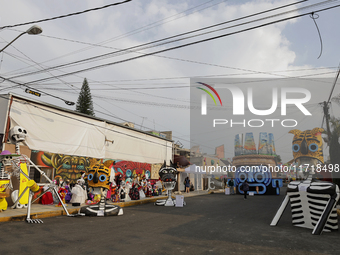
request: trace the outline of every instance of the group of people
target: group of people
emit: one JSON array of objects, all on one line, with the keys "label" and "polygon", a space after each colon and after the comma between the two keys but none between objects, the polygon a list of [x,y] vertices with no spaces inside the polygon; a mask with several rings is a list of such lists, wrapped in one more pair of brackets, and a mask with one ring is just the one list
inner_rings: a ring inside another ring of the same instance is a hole
[{"label": "group of people", "polygon": [[132,200],[137,200],[145,198],[145,197],[158,196],[162,194],[162,185],[159,181],[153,184],[151,182],[149,178],[147,178],[146,178],[145,174],[141,179],[135,176],[132,182],[132,184],[131,188],[128,188],[126,196],[130,198]]},{"label": "group of people", "polygon": [[[131,183],[123,181],[122,175],[116,175],[114,181],[110,183],[110,188],[106,192],[106,199],[115,202],[123,202],[133,200],[138,200],[147,197],[154,196],[158,196],[162,194],[162,184],[157,182],[152,185],[150,180],[143,175],[141,178],[135,175]],[[76,181],[76,184],[71,184],[69,180],[61,180],[57,179],[53,181],[57,187],[58,193],[64,204],[71,203],[75,206],[85,203],[88,204],[94,204],[100,201],[100,194],[94,194],[91,189],[87,184],[86,177],[85,179],[83,174],[82,177]],[[47,204],[60,203],[56,206],[62,206],[58,199],[54,194],[47,192],[42,198],[42,204]]]},{"label": "group of people", "polygon": [[[78,206],[86,201],[88,197],[87,187],[84,178],[83,174],[80,179],[77,180],[75,184],[70,184],[70,180],[60,181],[60,179],[55,179],[54,182],[57,188],[58,194],[64,204],[70,203],[75,206]],[[49,190],[50,187],[47,185],[42,188],[45,193],[41,197],[41,203],[47,205],[58,204],[55,206],[62,206],[60,201],[56,194]]]},{"label": "group of people", "polygon": [[[132,185],[127,184],[122,180],[121,176],[117,175],[115,182],[113,182],[110,189],[107,194],[107,199],[116,202],[132,200],[137,200],[147,196],[157,196],[162,194],[162,189],[157,184],[151,185],[150,181],[143,177],[140,182],[138,178],[134,178]],[[61,183],[55,182],[59,187],[59,192],[58,192],[64,203],[71,203],[74,205],[79,205],[83,203],[96,203],[98,199],[92,194],[83,177],[83,175],[74,185],[70,185],[69,181],[64,181]],[[231,196],[235,194],[235,182],[233,178],[232,178],[227,181],[226,186],[229,188]],[[187,176],[184,181],[185,191],[187,193],[194,190],[193,185]],[[244,199],[247,199],[247,194],[249,190],[249,185],[246,179],[242,184],[240,188],[244,194]],[[52,194],[48,194],[43,197],[43,204],[53,204],[53,199],[55,203],[56,199],[52,197]]]}]

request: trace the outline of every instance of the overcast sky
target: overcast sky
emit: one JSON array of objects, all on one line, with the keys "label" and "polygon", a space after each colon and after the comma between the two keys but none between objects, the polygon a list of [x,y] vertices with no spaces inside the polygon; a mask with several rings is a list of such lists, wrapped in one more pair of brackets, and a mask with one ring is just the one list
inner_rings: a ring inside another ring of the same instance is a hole
[{"label": "overcast sky", "polygon": [[[34,74],[30,73],[136,46],[249,15],[299,1],[281,1],[259,0],[255,1],[225,0],[133,0],[127,3],[74,16],[37,23],[43,30],[42,34],[34,36],[25,34],[0,54],[0,76],[19,82],[69,101],[76,102],[84,77],[88,80],[93,98],[96,116],[118,122],[129,121],[135,123],[136,128],[159,131],[172,130],[175,142],[179,140],[186,147],[190,147],[190,109],[190,77],[232,77],[247,78],[270,77],[296,77],[306,75],[335,78],[340,59],[339,36],[338,30],[340,7],[317,13],[320,17],[316,20],[322,39],[322,48],[317,28],[312,20],[308,15],[236,34],[128,61],[128,59],[154,52],[238,31],[288,17],[338,5],[340,1],[307,1],[286,8],[197,32],[201,33],[259,19],[259,21],[154,47],[108,55],[105,59],[97,59]],[[15,1],[3,1],[0,10],[0,27],[55,17],[106,5],[113,1],[69,1],[65,0],[51,1],[19,0]],[[16,87],[12,82],[0,80],[0,94],[11,92],[74,110],[76,106],[68,106],[61,100],[44,94],[39,98],[24,93],[24,87]],[[0,29],[0,49],[5,46],[18,35],[34,24]],[[332,84],[326,86],[314,88],[313,97],[314,102],[327,100]],[[290,146],[276,144],[277,153],[285,160],[290,160],[292,155]],[[315,106],[312,125],[320,126],[322,121],[321,109]],[[233,144],[225,144],[228,159],[233,156]],[[322,2],[326,4],[305,9],[299,9]],[[335,107],[330,113],[339,116],[339,109]],[[107,66],[85,71],[81,70],[100,66],[108,63]],[[337,85],[333,97],[340,93]],[[275,16],[269,19],[263,19],[271,15]],[[75,74],[67,75],[76,71],[81,71]],[[322,93],[318,94],[318,88]]]}]

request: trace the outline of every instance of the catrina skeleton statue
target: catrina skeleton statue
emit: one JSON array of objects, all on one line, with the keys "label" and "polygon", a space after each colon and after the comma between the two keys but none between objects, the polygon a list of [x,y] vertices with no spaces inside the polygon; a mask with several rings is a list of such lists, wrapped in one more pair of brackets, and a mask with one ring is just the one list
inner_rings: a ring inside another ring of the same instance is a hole
[{"label": "catrina skeleton statue", "polygon": [[300,181],[293,181],[288,184],[287,189],[287,193],[281,205],[271,223],[271,226],[276,226],[290,200],[292,217],[292,222],[294,226],[313,229],[312,234],[319,235],[324,231],[327,232],[338,229],[338,222],[336,208],[336,204],[339,199],[339,187],[335,184],[330,182],[315,180],[313,176],[317,167],[324,163],[322,148],[323,143],[321,135],[323,128],[315,128],[311,130],[302,131],[298,130],[292,130],[288,132],[294,134],[293,143],[292,147],[294,159],[298,166],[303,165],[309,165],[308,168],[310,172],[306,180]]}]

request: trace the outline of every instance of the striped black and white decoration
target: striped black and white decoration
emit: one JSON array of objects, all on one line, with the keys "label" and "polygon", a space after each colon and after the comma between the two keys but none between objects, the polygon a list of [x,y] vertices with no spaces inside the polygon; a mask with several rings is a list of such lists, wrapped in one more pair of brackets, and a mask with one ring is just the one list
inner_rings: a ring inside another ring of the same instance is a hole
[{"label": "striped black and white decoration", "polygon": [[271,226],[276,226],[289,202],[291,203],[292,221],[293,225],[295,226],[313,229],[312,234],[320,235],[323,231],[327,232],[338,229],[338,221],[337,217],[336,204],[339,199],[339,187],[335,184],[324,181],[314,181],[310,179],[303,181],[294,181],[289,183],[287,187],[287,193],[285,198],[271,223]]}]

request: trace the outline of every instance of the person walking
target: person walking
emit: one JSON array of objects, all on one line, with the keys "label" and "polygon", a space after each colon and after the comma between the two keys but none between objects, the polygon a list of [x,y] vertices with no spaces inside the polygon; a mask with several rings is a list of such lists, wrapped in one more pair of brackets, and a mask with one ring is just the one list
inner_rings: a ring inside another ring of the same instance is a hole
[{"label": "person walking", "polygon": [[185,181],[184,181],[186,194],[187,193],[191,192],[190,191],[190,181],[189,177],[186,177]]},{"label": "person walking", "polygon": [[249,190],[249,185],[247,181],[248,180],[245,180],[242,185],[242,189],[244,193],[244,200],[248,199],[247,198],[247,193]]},{"label": "person walking", "polygon": [[233,195],[235,194],[234,189],[234,181],[232,177],[228,182],[228,184],[227,184],[230,189],[230,194]]}]

